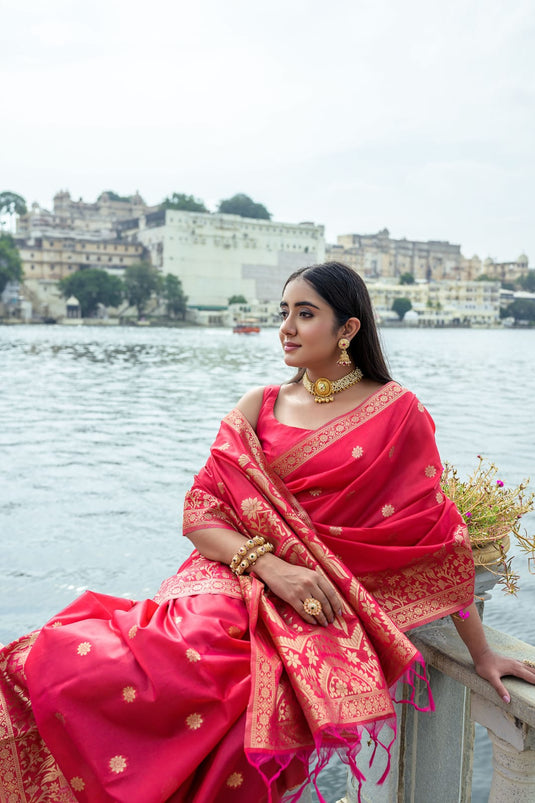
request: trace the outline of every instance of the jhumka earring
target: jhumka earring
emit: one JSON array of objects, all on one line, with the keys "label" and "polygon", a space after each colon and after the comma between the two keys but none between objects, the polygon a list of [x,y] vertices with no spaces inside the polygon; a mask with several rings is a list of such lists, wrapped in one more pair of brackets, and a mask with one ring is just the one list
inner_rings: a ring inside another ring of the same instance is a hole
[{"label": "jhumka earring", "polygon": [[337,345],[341,349],[341,353],[337,361],[337,365],[351,365],[351,360],[348,354],[347,349],[350,344],[350,340],[344,337],[339,340]]}]

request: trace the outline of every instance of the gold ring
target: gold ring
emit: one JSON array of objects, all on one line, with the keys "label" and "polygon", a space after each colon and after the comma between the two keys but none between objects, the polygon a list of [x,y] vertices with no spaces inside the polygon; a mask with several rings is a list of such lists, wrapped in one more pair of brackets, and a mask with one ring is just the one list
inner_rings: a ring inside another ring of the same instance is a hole
[{"label": "gold ring", "polygon": [[526,665],[530,667],[535,668],[535,661],[528,659],[524,659],[523,662]]},{"label": "gold ring", "polygon": [[317,616],[322,613],[322,606],[320,601],[314,598],[308,598],[303,602],[303,606],[306,613],[312,616]]}]

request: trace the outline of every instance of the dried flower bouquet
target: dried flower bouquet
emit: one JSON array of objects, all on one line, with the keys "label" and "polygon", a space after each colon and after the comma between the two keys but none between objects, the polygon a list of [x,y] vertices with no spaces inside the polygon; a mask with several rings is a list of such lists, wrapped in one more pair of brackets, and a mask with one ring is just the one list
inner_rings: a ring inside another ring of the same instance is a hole
[{"label": "dried flower bouquet", "polygon": [[455,503],[466,522],[476,565],[483,565],[490,571],[498,575],[506,593],[516,594],[518,590],[518,576],[513,571],[511,566],[512,558],[506,557],[512,534],[521,550],[528,554],[528,563],[530,572],[535,573],[535,536],[521,531],[520,524],[521,517],[534,508],[534,493],[527,491],[529,480],[522,481],[516,488],[506,488],[505,483],[497,477],[498,469],[495,464],[489,463],[482,457],[478,455],[478,464],[474,472],[465,479],[460,479],[457,470],[446,462],[441,484],[444,493]]}]

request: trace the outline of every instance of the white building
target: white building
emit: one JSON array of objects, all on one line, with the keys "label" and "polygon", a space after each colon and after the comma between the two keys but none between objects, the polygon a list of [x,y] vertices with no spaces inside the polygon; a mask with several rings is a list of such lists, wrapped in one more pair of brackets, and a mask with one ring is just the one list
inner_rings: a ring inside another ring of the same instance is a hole
[{"label": "white building", "polygon": [[470,325],[475,326],[495,326],[500,324],[500,282],[470,281],[442,281],[438,282],[419,282],[405,285],[385,282],[371,282],[367,284],[371,299],[379,320],[393,320],[392,305],[396,298],[406,297],[411,301],[413,310],[417,313],[419,319],[410,322],[422,326]]},{"label": "white building", "polygon": [[243,295],[249,303],[256,301],[264,302],[279,299],[284,282],[293,271],[299,268],[324,261],[325,250],[324,227],[310,223],[291,224],[259,219],[244,218],[237,215],[200,213],[171,210],[163,210],[120,225],[121,229],[146,247],[150,252],[152,263],[164,274],[170,273],[180,278],[190,307],[226,307],[230,296]]}]

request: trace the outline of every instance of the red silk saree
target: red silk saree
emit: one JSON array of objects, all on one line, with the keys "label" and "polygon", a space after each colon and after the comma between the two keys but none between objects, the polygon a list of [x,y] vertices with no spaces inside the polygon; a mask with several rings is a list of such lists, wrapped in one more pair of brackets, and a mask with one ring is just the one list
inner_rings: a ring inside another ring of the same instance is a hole
[{"label": "red silk saree", "polygon": [[462,518],[439,489],[441,469],[430,416],[411,393],[391,381],[360,406],[315,431],[282,426],[273,413],[278,388],[267,388],[256,434],[237,410],[224,419],[208,460],[185,499],[184,533],[208,526],[266,536],[282,559],[325,572],[344,600],[343,615],[327,628],[310,626],[252,575],[236,578],[225,565],[206,560],[194,552],[177,573],[163,583],[155,599],[137,603],[87,592],[50,622],[40,632],[0,650],[0,801],[138,801],[145,803],[268,800],[266,779],[273,802],[309,776],[309,760],[315,756],[318,770],[333,750],[340,751],[359,776],[355,762],[363,733],[380,745],[382,726],[394,724],[393,689],[399,680],[411,681],[419,656],[403,631],[460,609],[473,600],[473,561]]}]

